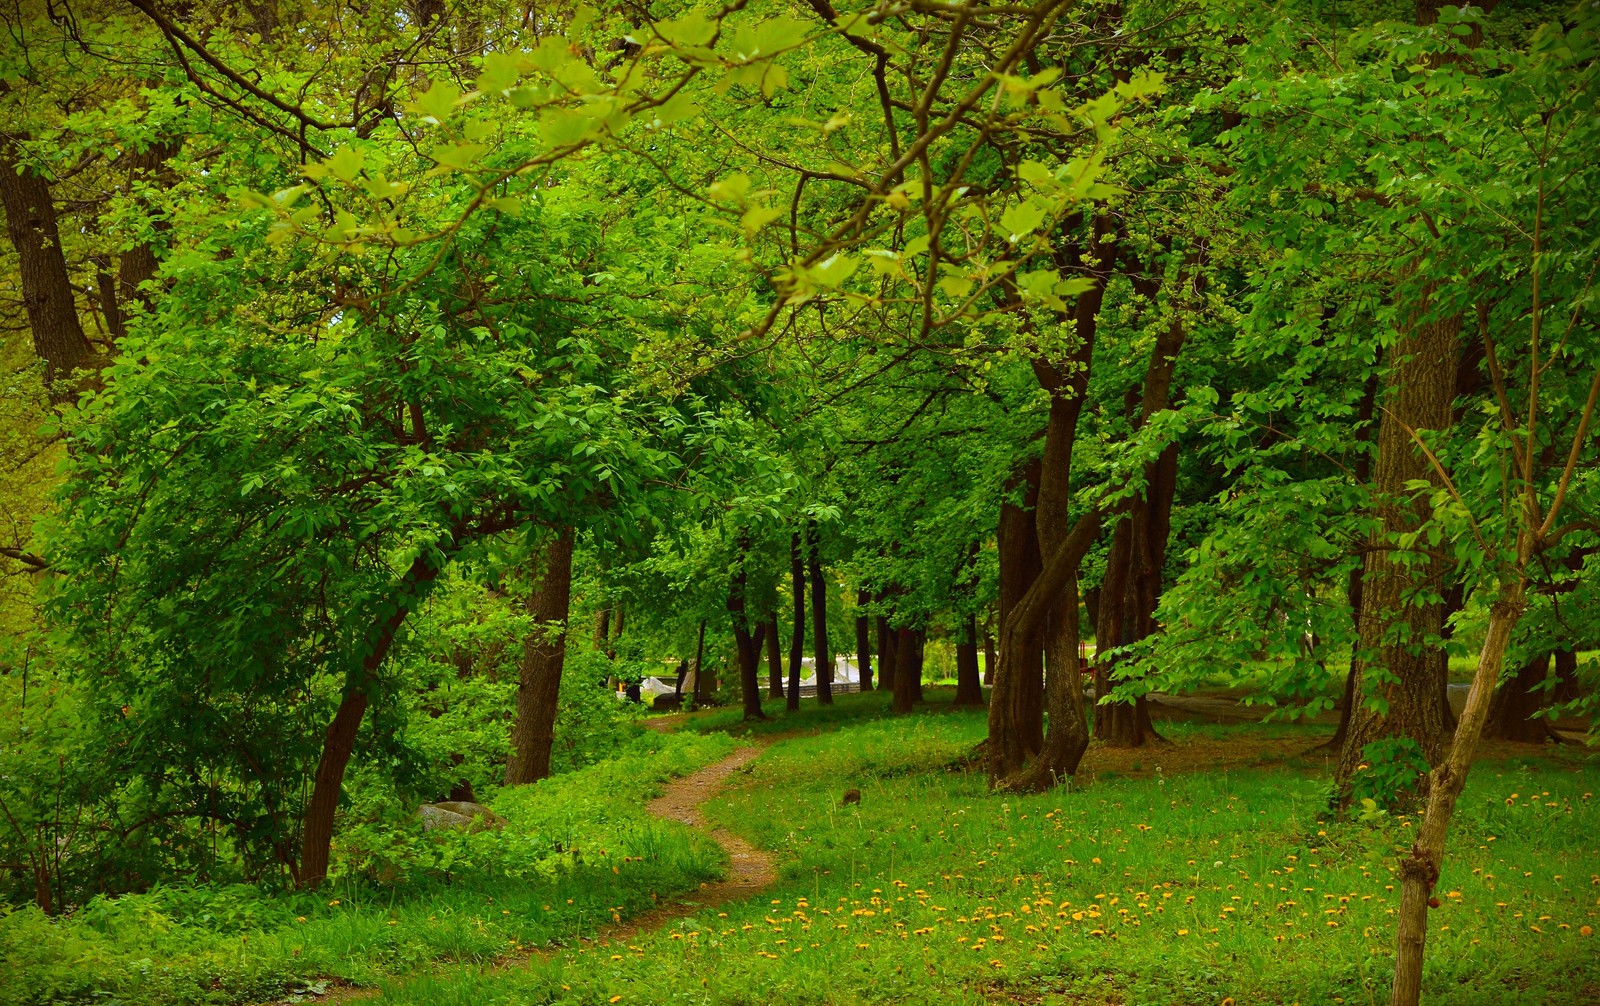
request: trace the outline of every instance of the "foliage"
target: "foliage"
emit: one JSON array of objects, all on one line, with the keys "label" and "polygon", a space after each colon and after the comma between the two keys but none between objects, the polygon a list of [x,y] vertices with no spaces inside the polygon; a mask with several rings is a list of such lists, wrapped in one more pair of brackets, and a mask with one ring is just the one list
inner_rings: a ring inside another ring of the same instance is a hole
[{"label": "foliage", "polygon": [[652,904],[656,896],[691,888],[719,869],[717,849],[678,825],[651,819],[643,801],[662,781],[722,756],[731,746],[721,737],[645,735],[591,768],[502,794],[492,806],[508,822],[503,831],[423,833],[406,808],[393,807],[387,818],[364,821],[348,831],[339,850],[340,871],[331,887],[315,894],[266,891],[255,885],[159,886],[141,894],[96,898],[66,918],[49,919],[34,907],[8,908],[0,917],[0,957],[6,961],[7,981],[0,984],[0,1004],[117,1001],[168,1004],[264,1001],[327,984],[327,979],[365,983],[442,961],[481,962],[569,937]]}]

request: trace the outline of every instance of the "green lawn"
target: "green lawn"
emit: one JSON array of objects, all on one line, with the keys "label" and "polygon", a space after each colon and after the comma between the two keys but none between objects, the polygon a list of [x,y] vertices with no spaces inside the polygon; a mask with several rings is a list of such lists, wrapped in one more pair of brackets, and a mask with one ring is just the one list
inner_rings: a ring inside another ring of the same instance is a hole
[{"label": "green lawn", "polygon": [[[782,877],[766,896],[702,911],[621,946],[584,943],[575,937],[714,874],[718,855],[702,837],[644,818],[644,798],[668,774],[721,758],[747,728],[728,709],[691,714],[660,745],[559,778],[498,805],[512,826],[474,852],[483,862],[389,886],[354,874],[321,895],[268,899],[248,890],[176,889],[99,904],[59,922],[22,910],[0,918],[0,957],[20,980],[0,981],[0,1002],[242,1003],[273,1000],[327,978],[379,987],[380,1001],[409,1004],[642,1003],[730,1004],[995,1003],[1121,1004],[1372,1003],[1386,998],[1395,903],[1394,855],[1413,827],[1405,818],[1369,824],[1326,820],[1328,753],[1314,748],[1327,729],[1293,724],[1235,726],[1162,724],[1174,744],[1130,752],[1091,751],[1080,783],[1034,798],[990,795],[969,757],[984,733],[984,713],[931,705],[904,719],[885,715],[886,696],[866,694],[750,727],[772,745],[706,808],[713,821],[776,853]],[[1600,928],[1600,763],[1572,746],[1479,763],[1461,804],[1428,951],[1427,1002],[1438,1004],[1590,1004],[1600,1000],[1600,943],[1582,927]],[[556,951],[497,965],[509,954],[545,946]],[[861,789],[860,805],[840,805],[849,788]]]},{"label": "green lawn", "polygon": [[[1196,742],[1250,743],[1261,728],[1167,727],[1177,745],[1143,754],[1141,778],[1105,777],[1081,789],[1025,798],[988,795],[981,776],[953,770],[983,734],[982,713],[950,713],[899,720],[855,719],[830,732],[782,739],[754,765],[743,785],[714,803],[714,818],[780,854],[783,878],[770,897],[690,918],[628,946],[579,948],[502,974],[454,973],[385,986],[384,1000],[408,1003],[978,1003],[983,1002],[1172,1004],[1373,1002],[1386,998],[1395,904],[1394,852],[1413,826],[1403,818],[1373,826],[1323,820],[1328,784],[1315,757],[1284,765],[1169,774],[1158,767]],[[1600,925],[1600,818],[1590,793],[1600,788],[1595,762],[1566,750],[1551,758],[1481,763],[1461,805],[1428,952],[1427,997],[1430,1004],[1590,1004],[1600,997],[1600,946],[1580,928]],[[863,791],[860,806],[840,807],[839,795],[852,786]]]}]

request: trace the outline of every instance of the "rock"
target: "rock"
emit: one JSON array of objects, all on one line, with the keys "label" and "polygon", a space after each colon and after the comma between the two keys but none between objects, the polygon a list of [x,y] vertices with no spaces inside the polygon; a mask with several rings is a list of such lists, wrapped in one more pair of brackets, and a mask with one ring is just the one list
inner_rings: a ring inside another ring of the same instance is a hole
[{"label": "rock", "polygon": [[465,828],[474,831],[503,828],[506,822],[488,808],[478,803],[455,801],[447,801],[422,805],[415,816],[422,821],[425,831],[450,828]]}]

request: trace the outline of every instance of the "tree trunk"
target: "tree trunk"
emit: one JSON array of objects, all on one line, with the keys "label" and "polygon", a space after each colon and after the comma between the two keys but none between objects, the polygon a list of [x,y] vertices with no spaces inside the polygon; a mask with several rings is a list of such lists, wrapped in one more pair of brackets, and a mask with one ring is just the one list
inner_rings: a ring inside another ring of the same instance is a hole
[{"label": "tree trunk", "polygon": [[1550,721],[1541,715],[1549,692],[1547,686],[1552,667],[1552,652],[1543,652],[1524,663],[1512,677],[1501,681],[1492,701],[1484,736],[1520,743],[1542,744],[1553,737]]},{"label": "tree trunk", "polygon": [[783,670],[779,639],[779,629],[776,613],[768,616],[766,637],[765,641],[769,673],[768,698],[784,698]]},{"label": "tree trunk", "polygon": [[855,621],[859,690],[863,692],[872,691],[871,635],[870,616],[865,613],[871,599],[870,592],[864,588],[859,588],[857,598],[858,613]]},{"label": "tree trunk", "polygon": [[910,713],[921,697],[922,661],[920,631],[907,628],[900,628],[895,646],[896,662],[892,708],[895,713]]},{"label": "tree trunk", "polygon": [[324,744],[314,778],[312,792],[303,813],[301,858],[294,876],[297,888],[316,888],[326,879],[334,824],[344,778],[368,701],[367,688],[392,647],[395,637],[408,614],[425,595],[440,571],[421,555],[415,559],[395,592],[393,610],[373,628],[369,651],[356,671],[350,675],[341,702],[325,733]]},{"label": "tree trunk", "polygon": [[[876,617],[879,661],[879,689],[893,693],[896,675],[895,646],[896,634],[890,624],[887,616],[881,614]],[[881,604],[888,596],[886,591],[879,595]]]},{"label": "tree trunk", "polygon": [[[1037,578],[1012,609],[1002,624],[994,689],[989,702],[988,773],[991,787],[1037,789],[1063,776],[1073,774],[1088,742],[1082,707],[1082,685],[1077,661],[1076,577],[1082,558],[1099,533],[1101,514],[1094,510],[1079,519],[1053,550]],[[1036,641],[1048,628],[1053,640],[1051,652],[1058,656],[1070,648],[1069,661],[1053,660],[1050,695],[1053,701],[1049,735],[1038,758],[1031,772],[1019,742],[1019,735],[1004,722],[1012,707],[1003,693],[1017,677],[1015,665],[1020,655],[1035,652]],[[1073,618],[1056,618],[1050,626],[1052,613],[1071,611]]]},{"label": "tree trunk", "polygon": [[997,657],[995,640],[992,633],[986,627],[983,633],[984,655],[984,663],[982,684],[986,686],[993,686],[995,671],[997,663]]},{"label": "tree trunk", "polygon": [[808,571],[811,589],[812,611],[813,647],[817,686],[817,696],[819,703],[830,706],[833,702],[832,689],[833,665],[829,648],[827,623],[826,581],[823,576],[820,555],[820,534],[815,520],[808,522],[809,552]]},{"label": "tree trunk", "polygon": [[[1360,675],[1357,657],[1353,654],[1346,676],[1339,723],[1335,733],[1325,746],[1338,750],[1342,749],[1348,730],[1355,704]],[[1378,387],[1378,375],[1375,370],[1367,380],[1357,419],[1362,424],[1361,443],[1371,443],[1371,421],[1375,410]],[[1364,579],[1362,566],[1358,565],[1349,573],[1346,591],[1352,619],[1352,628],[1359,634]],[[1357,454],[1352,471],[1357,483],[1365,487],[1371,478],[1371,451],[1363,450]]]},{"label": "tree trunk", "polygon": [[[1132,644],[1158,631],[1154,616],[1160,600],[1167,542],[1170,535],[1170,514],[1176,489],[1177,444],[1169,444],[1154,461],[1144,465],[1145,490],[1127,505],[1127,516],[1117,525],[1101,591],[1097,632],[1095,735],[1113,747],[1136,747],[1158,737],[1150,721],[1147,703],[1142,695],[1130,703],[1099,703],[1112,688],[1115,657],[1099,656],[1108,649]],[[1178,357],[1186,341],[1187,329],[1175,320],[1158,337],[1149,359],[1135,413],[1133,392],[1129,391],[1128,406],[1135,430],[1143,428],[1156,413],[1171,407],[1172,382]],[[1154,303],[1160,292],[1159,282],[1139,279],[1134,286]]]},{"label": "tree trunk", "polygon": [[739,558],[730,582],[726,606],[730,614],[738,652],[744,720],[767,719],[761,708],[759,668],[761,654],[759,642],[751,635],[746,609],[747,578],[745,559],[748,552],[748,542],[742,539]]},{"label": "tree trunk", "polygon": [[72,388],[55,386],[55,382],[79,369],[94,366],[94,351],[82,328],[62,247],[56,213],[48,182],[31,168],[19,171],[20,152],[14,137],[0,133],[0,204],[6,216],[8,234],[18,256],[18,271],[24,306],[36,353],[45,365],[44,377],[54,402],[72,398]]},{"label": "tree trunk", "polygon": [[[146,312],[153,307],[153,297],[145,285],[156,277],[160,264],[153,244],[148,239],[133,244],[120,254],[116,287],[118,326],[124,329],[133,304]],[[167,141],[150,144],[146,149],[125,155],[129,172],[126,190],[145,214],[151,214],[152,206],[140,193],[144,187],[174,184],[173,172],[166,170],[166,162],[180,151],[181,144]],[[149,230],[158,235],[168,229],[168,222],[157,216],[150,218]],[[120,339],[120,331],[113,336]]]},{"label": "tree trunk", "polygon": [[[1337,791],[1346,795],[1367,745],[1384,738],[1407,737],[1417,742],[1430,765],[1440,764],[1446,741],[1440,696],[1447,673],[1447,657],[1442,645],[1444,606],[1440,601],[1415,601],[1416,597],[1442,594],[1447,566],[1437,555],[1401,554],[1393,545],[1398,536],[1415,530],[1432,514],[1429,501],[1406,486],[1415,480],[1437,485],[1437,475],[1409,432],[1449,429],[1460,318],[1415,321],[1392,349],[1386,384],[1388,403],[1380,420],[1373,489],[1382,529],[1364,561],[1357,653],[1361,676],[1336,774]],[[1376,680],[1388,710],[1382,713],[1366,705],[1368,678]],[[1426,296],[1416,313],[1422,319],[1427,311]]]},{"label": "tree trunk", "polygon": [[805,637],[805,568],[800,534],[796,532],[791,537],[792,627],[792,633],[789,657],[789,686],[785,705],[788,711],[797,711],[800,707],[800,686]]},{"label": "tree trunk", "polygon": [[981,706],[983,702],[980,671],[978,664],[978,633],[976,616],[968,613],[960,642],[956,646],[957,668],[957,689],[953,704],[959,706]]},{"label": "tree trunk", "polygon": [[594,646],[597,651],[604,652],[609,656],[615,656],[609,650],[609,627],[611,614],[609,607],[602,607],[595,613],[594,640]]},{"label": "tree trunk", "polygon": [[564,528],[544,546],[535,583],[525,606],[532,623],[524,639],[510,751],[504,781],[507,786],[528,784],[549,777],[553,731],[558,709],[560,681],[563,672],[570,599],[571,573],[574,538],[572,529]]},{"label": "tree trunk", "polygon": [[[1526,608],[1524,578],[1519,574],[1491,608],[1490,620],[1466,704],[1445,756],[1432,771],[1426,809],[1409,855],[1401,863],[1402,896],[1397,922],[1397,954],[1390,1006],[1418,1006],[1420,995],[1429,898],[1439,877],[1446,837],[1457,799],[1463,789],[1488,715],[1495,686],[1512,633]],[[1526,556],[1529,551],[1525,542],[1519,542],[1519,555]]]},{"label": "tree trunk", "polygon": [[696,653],[694,666],[695,682],[693,693],[694,699],[697,706],[708,705],[712,696],[710,677],[705,670],[703,661],[706,626],[706,619],[701,619],[698,628]]},{"label": "tree trunk", "polygon": [[[1010,481],[1007,499],[1002,502],[997,533],[999,557],[999,615],[1002,626],[1040,574],[1040,555],[1034,513],[1039,497],[1040,461],[1029,461]],[[1014,675],[1003,683],[998,676],[990,698],[991,712],[996,703],[1003,703],[1004,714],[998,718],[991,714],[991,735],[996,728],[1008,732],[1004,745],[1018,767],[1043,747],[1043,643],[1037,634],[1017,637],[1019,644],[1028,647],[1026,652],[1013,654],[1009,660],[1003,649],[1012,636],[1001,630],[1001,665]],[[1020,505],[1013,502],[1009,495],[1020,487],[1024,495]]]}]

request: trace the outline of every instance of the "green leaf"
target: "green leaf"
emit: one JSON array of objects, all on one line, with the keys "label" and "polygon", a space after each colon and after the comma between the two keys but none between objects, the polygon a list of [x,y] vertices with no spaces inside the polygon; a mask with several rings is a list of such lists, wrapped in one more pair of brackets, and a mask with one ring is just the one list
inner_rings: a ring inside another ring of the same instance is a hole
[{"label": "green leaf", "polygon": [[711,184],[708,190],[708,196],[714,200],[744,205],[751,183],[749,176],[742,173],[734,173]]},{"label": "green leaf", "polygon": [[1031,197],[1022,203],[1007,208],[1001,215],[1000,222],[1002,229],[1007,232],[1009,240],[1013,242],[1037,229],[1048,216],[1049,208],[1043,201]]},{"label": "green leaf", "polygon": [[809,269],[809,275],[815,284],[827,288],[837,288],[855,272],[859,266],[859,261],[841,253],[837,253]]},{"label": "green leaf", "polygon": [[429,156],[443,168],[453,170],[471,170],[478,167],[483,156],[488,150],[487,145],[475,143],[462,143],[441,145],[433,149]]},{"label": "green leaf", "polygon": [[418,97],[411,103],[411,107],[423,115],[440,123],[446,121],[455,108],[462,92],[452,81],[442,79],[432,83],[429,89]]},{"label": "green leaf", "polygon": [[751,237],[767,224],[781,216],[784,212],[782,208],[753,206],[743,214],[740,221],[746,237]]}]

